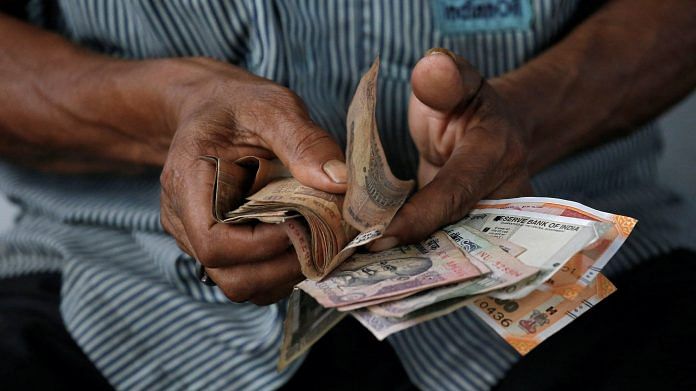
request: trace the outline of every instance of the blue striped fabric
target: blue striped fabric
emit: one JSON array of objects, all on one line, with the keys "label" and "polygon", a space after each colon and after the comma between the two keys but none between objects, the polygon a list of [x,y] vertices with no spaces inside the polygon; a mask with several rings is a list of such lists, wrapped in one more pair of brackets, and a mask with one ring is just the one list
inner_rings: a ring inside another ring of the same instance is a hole
[{"label": "blue striped fabric", "polygon": [[[0,277],[50,270],[63,272],[61,311],[68,329],[93,362],[117,389],[273,389],[286,382],[300,363],[279,374],[275,370],[284,312],[283,303],[266,307],[230,303],[217,288],[204,286],[197,281],[194,262],[180,251],[159,225],[158,178],[60,177],[37,173],[0,163],[0,189],[24,210],[14,230],[0,238]],[[313,118],[343,143],[346,109],[357,81],[378,53],[382,59],[377,116],[389,159],[399,176],[414,176],[417,153],[408,137],[406,117],[410,70],[429,47],[443,46],[465,56],[488,77],[499,75],[520,65],[558,40],[576,12],[580,1],[532,0],[533,19],[529,29],[443,34],[435,23],[430,2],[415,0],[332,1],[210,0],[58,0],[63,34],[81,45],[125,58],[208,56],[235,64],[290,87],[305,100]],[[658,130],[650,124],[630,136],[568,158],[533,179],[537,194],[575,200],[599,209],[630,215],[641,220],[633,234],[607,268],[613,275],[645,259],[681,247],[691,246],[684,223],[693,212],[672,194],[656,185],[655,162],[661,148]],[[389,337],[414,383],[424,389],[489,389],[520,357],[485,325],[464,309]],[[29,14],[37,25],[46,17],[41,1],[32,1]]]}]

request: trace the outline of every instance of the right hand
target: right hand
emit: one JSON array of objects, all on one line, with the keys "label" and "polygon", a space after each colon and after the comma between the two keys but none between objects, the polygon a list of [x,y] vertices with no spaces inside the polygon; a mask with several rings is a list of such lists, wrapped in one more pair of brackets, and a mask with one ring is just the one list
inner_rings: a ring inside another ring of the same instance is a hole
[{"label": "right hand", "polygon": [[173,66],[162,71],[173,74],[186,74],[185,83],[174,83],[166,94],[169,108],[173,107],[172,125],[176,128],[161,176],[161,222],[165,230],[173,236],[181,248],[203,265],[211,278],[233,302],[250,301],[257,304],[270,304],[289,294],[296,283],[302,280],[299,262],[286,234],[280,226],[267,224],[247,225],[228,225],[215,222],[212,213],[212,194],[214,178],[214,165],[198,158],[208,154],[231,162],[243,156],[253,155],[266,158],[279,158],[300,182],[310,187],[333,193],[346,192],[346,170],[342,151],[330,135],[311,121],[301,99],[288,89],[236,67],[209,59],[166,60]]}]

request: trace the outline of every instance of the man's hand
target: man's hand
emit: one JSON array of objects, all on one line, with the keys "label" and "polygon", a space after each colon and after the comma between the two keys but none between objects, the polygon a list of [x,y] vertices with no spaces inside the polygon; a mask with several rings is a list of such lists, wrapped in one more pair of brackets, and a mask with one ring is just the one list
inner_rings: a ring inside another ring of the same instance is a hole
[{"label": "man's hand", "polygon": [[269,303],[288,293],[301,276],[298,262],[285,234],[280,227],[263,224],[252,226],[232,226],[217,224],[212,215],[213,166],[198,158],[203,155],[213,155],[229,161],[248,155],[280,158],[298,180],[308,186],[330,192],[345,192],[346,171],[342,151],[329,135],[311,122],[300,99],[288,89],[228,64],[205,58],[123,60],[87,51],[54,34],[0,14],[0,155],[19,163],[54,171],[82,173],[87,172],[130,173],[162,168],[161,222],[164,228],[174,236],[182,248],[205,266],[209,275],[231,300]]},{"label": "man's hand", "polygon": [[310,187],[336,193],[345,191],[346,174],[342,151],[331,136],[311,122],[300,99],[288,89],[229,65],[206,59],[173,60],[180,71],[190,75],[184,86],[175,86],[170,95],[180,108],[176,117],[177,127],[161,177],[161,222],[165,229],[174,236],[181,247],[204,266],[208,274],[231,300],[239,302],[248,301],[258,304],[269,304],[287,295],[302,278],[299,261],[281,226],[268,224],[248,225],[229,225],[217,223],[213,218],[211,205],[214,176],[214,166],[198,157],[209,154],[230,161],[250,155],[268,158],[278,157],[299,181]]},{"label": "man's hand", "polygon": [[503,198],[523,195],[531,193],[527,167],[526,135],[509,108],[491,85],[465,60],[443,49],[433,49],[415,65],[411,80],[413,92],[411,96],[408,115],[411,134],[420,155],[418,175],[419,191],[405,203],[387,229],[384,236],[371,247],[372,252],[395,246],[419,241],[446,224],[459,220],[482,198]]}]

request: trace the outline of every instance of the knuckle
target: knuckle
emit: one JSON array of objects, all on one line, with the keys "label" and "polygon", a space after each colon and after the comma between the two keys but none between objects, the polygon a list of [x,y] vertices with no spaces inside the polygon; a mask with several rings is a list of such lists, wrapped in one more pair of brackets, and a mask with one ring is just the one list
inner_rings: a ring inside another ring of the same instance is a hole
[{"label": "knuckle", "polygon": [[471,202],[476,201],[477,192],[471,180],[464,176],[458,175],[451,178],[451,186],[453,191],[448,194],[444,204],[447,215],[451,219],[456,219],[462,217],[467,211],[467,207]]},{"label": "knuckle", "polygon": [[160,223],[164,231],[169,234],[172,235],[174,234],[173,226],[171,223],[169,218],[167,214],[166,214],[163,209],[160,214]]},{"label": "knuckle", "polygon": [[180,233],[175,222],[176,217],[173,217],[176,213],[169,199],[162,190],[160,198],[160,214],[159,218],[160,224],[164,231],[169,234],[175,237]]},{"label": "knuckle", "polygon": [[165,165],[159,177],[160,183],[163,189],[167,188],[166,187],[170,182],[172,178],[172,174],[170,169],[169,169],[168,165]]},{"label": "knuckle", "polygon": [[160,201],[168,200],[167,205],[173,212],[178,210],[176,202],[178,193],[180,195],[180,190],[183,186],[183,176],[180,171],[174,168],[174,166],[170,159],[168,159],[159,177],[161,189],[160,196]]},{"label": "knuckle", "polygon": [[257,295],[256,288],[248,282],[248,279],[233,275],[225,283],[223,291],[225,294],[231,301],[239,303],[254,300]]},{"label": "knuckle", "polygon": [[280,98],[289,102],[296,102],[301,101],[299,97],[293,91],[286,87],[275,84],[273,86],[274,93]]},{"label": "knuckle", "polygon": [[304,104],[302,100],[298,95],[288,88],[274,83],[267,87],[270,95],[276,100],[292,107],[304,107]]},{"label": "knuckle", "polygon": [[261,112],[268,113],[268,105],[281,112],[295,112],[299,108],[304,108],[304,104],[301,98],[291,90],[289,88],[273,83],[269,83],[258,89],[256,93],[257,98],[255,107],[260,107]]},{"label": "knuckle", "polygon": [[294,128],[293,135],[296,141],[294,148],[294,156],[302,157],[307,156],[307,152],[327,145],[333,139],[326,133],[317,129],[313,129],[307,126],[300,125]]},{"label": "knuckle", "polygon": [[204,267],[216,267],[219,262],[218,261],[216,252],[214,248],[210,243],[207,242],[197,243],[196,248],[197,259]]},{"label": "knuckle", "polygon": [[180,240],[179,238],[175,238],[175,240],[179,248],[187,254],[192,257],[194,257],[194,255],[186,245],[184,241]]}]

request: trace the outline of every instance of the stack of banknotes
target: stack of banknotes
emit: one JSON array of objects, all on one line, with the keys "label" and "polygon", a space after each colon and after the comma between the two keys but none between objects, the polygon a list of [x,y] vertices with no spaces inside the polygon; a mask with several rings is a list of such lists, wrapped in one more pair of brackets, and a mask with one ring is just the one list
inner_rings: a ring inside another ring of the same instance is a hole
[{"label": "stack of banknotes", "polygon": [[377,253],[359,253],[352,256],[321,281],[305,280],[291,296],[282,360],[287,363],[306,350],[305,346],[310,345],[336,322],[349,313],[381,340],[394,333],[465,307],[478,316],[523,355],[613,292],[616,288],[600,272],[628,236],[636,222],[633,218],[598,211],[574,202],[548,198],[528,197],[505,200],[482,201],[464,219],[433,234],[423,242]]},{"label": "stack of banknotes", "polygon": [[415,185],[413,181],[400,180],[391,173],[380,141],[375,119],[376,85],[379,64],[377,60],[360,81],[347,115],[347,143],[348,189],[346,195],[330,194],[303,186],[278,162],[250,156],[230,163],[214,157],[205,157],[217,166],[212,212],[218,221],[233,224],[269,223],[283,225],[296,251],[306,280],[300,283],[289,298],[279,369],[299,357],[346,315],[351,314],[380,340],[394,333],[465,307],[478,316],[523,355],[613,292],[616,288],[600,272],[626,239],[637,222],[632,218],[598,211],[571,201],[534,197],[482,201],[460,221],[442,228],[421,242],[375,253],[366,251],[365,246],[380,237]]}]

